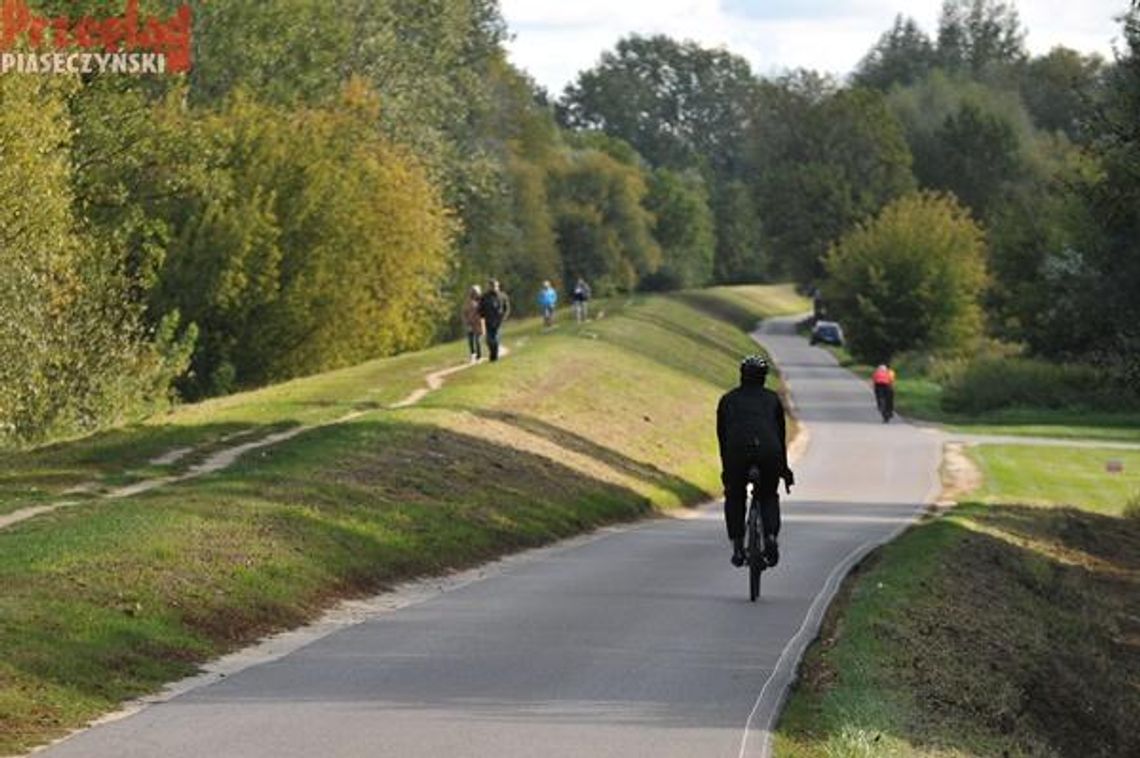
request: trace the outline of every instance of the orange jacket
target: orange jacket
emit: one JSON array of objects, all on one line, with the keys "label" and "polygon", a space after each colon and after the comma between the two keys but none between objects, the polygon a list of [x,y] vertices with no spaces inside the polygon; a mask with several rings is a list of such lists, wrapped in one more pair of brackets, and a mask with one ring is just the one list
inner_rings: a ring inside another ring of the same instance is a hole
[{"label": "orange jacket", "polygon": [[894,370],[887,368],[877,368],[872,375],[872,380],[875,385],[880,385],[893,386],[896,376]]}]

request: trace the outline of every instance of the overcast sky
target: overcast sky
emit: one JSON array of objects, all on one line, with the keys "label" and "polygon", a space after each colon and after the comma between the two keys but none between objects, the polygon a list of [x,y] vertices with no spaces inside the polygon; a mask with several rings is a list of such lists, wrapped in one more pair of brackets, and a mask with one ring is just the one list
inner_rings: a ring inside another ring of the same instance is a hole
[{"label": "overcast sky", "polygon": [[[619,38],[630,33],[650,34],[661,33],[711,46],[722,46],[748,59],[757,73],[767,75],[802,66],[845,76],[901,12],[914,17],[929,35],[935,32],[942,0],[677,0],[502,0],[502,9],[514,38],[509,44],[512,60],[556,96],[581,70],[595,65],[602,52],[612,48]],[[1023,0],[1016,4],[1024,26],[1028,29],[1027,45],[1033,53],[1046,52],[1058,43],[1085,52],[1099,52],[1108,58],[1120,37],[1120,25],[1115,19],[1129,6],[1129,0]]]}]

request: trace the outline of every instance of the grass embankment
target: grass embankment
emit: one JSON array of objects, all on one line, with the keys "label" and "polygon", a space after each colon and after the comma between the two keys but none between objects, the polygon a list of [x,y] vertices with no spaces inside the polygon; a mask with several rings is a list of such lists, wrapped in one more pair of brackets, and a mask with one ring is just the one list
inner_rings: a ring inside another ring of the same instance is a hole
[{"label": "grass embankment", "polygon": [[[1140,455],[1115,451],[986,446],[974,451],[987,479],[978,499],[913,529],[866,560],[848,580],[804,662],[801,677],[778,729],[777,755],[792,757],[878,755],[957,756],[1119,756],[1140,754],[1140,616],[1140,518],[1121,515],[1140,482]],[[1105,460],[1122,458],[1125,474],[1106,474]]]},{"label": "grass embankment", "polygon": [[[255,437],[272,428],[339,418],[352,408],[369,411],[350,422],[310,430],[287,442],[251,453],[223,472],[123,500],[93,500],[0,531],[0,755],[28,748],[195,669],[195,664],[275,630],[299,624],[340,598],[370,593],[407,578],[458,568],[619,520],[702,501],[718,488],[712,413],[718,394],[735,381],[738,357],[756,346],[733,324],[680,298],[655,297],[606,306],[606,318],[577,327],[566,318],[549,334],[530,321],[508,331],[509,360],[460,372],[412,408],[382,410],[422,384],[424,372],[463,361],[464,348],[455,344],[178,410],[138,427],[5,458],[9,509],[23,487],[55,492],[81,480],[145,476],[149,458],[179,444],[217,446],[222,435],[242,430]],[[780,288],[734,290],[735,305],[757,318],[787,294]]]},{"label": "grass embankment", "polygon": [[[900,414],[908,418],[942,424],[955,431],[973,434],[1052,437],[1140,443],[1140,411],[1108,411],[1085,408],[1011,407],[995,409],[980,413],[954,413],[943,408],[944,387],[917,368],[905,364],[897,367],[896,407]],[[869,380],[873,367],[858,363],[845,348],[828,347],[842,365]]]}]

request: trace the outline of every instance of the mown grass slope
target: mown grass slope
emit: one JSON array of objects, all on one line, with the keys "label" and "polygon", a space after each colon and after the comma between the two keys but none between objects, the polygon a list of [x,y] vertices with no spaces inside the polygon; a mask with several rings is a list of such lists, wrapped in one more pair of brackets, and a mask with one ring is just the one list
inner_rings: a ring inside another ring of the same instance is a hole
[{"label": "mown grass slope", "polygon": [[[564,321],[549,333],[530,321],[508,332],[509,359],[463,371],[411,408],[384,409],[422,383],[424,372],[464,361],[464,347],[453,345],[179,410],[144,426],[8,457],[7,502],[19,504],[18,490],[33,481],[48,492],[80,479],[146,476],[150,457],[178,444],[220,445],[222,436],[237,431],[256,436],[276,427],[337,419],[353,408],[366,413],[348,422],[311,429],[290,441],[251,453],[221,472],[120,501],[95,499],[0,531],[0,755],[30,747],[194,669],[197,663],[275,630],[301,623],[337,599],[371,593],[407,578],[454,569],[605,524],[704,501],[719,488],[712,414],[717,396],[735,381],[738,358],[756,346],[716,308],[680,297],[657,297],[607,304],[605,318],[579,326]],[[733,289],[734,309],[758,315],[775,309],[769,294],[789,303],[786,289]]]}]

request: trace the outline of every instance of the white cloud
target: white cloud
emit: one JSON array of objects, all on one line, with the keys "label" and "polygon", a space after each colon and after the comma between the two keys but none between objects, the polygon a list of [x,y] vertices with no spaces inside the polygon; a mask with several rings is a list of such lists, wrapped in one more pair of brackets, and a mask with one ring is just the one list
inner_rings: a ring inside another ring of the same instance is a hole
[{"label": "white cloud", "polygon": [[[941,0],[912,0],[904,5],[885,0],[818,0],[809,3],[754,0],[502,0],[503,13],[515,37],[509,46],[513,61],[556,95],[582,70],[590,67],[621,37],[631,33],[652,34],[661,33],[711,46],[723,46],[747,58],[759,73],[766,74],[801,66],[841,74],[849,72],[899,12],[913,16],[930,34],[935,31]],[[1127,8],[1128,0],[1036,0],[1017,4],[1022,20],[1029,30],[1028,44],[1032,52],[1041,53],[1060,43],[1084,51],[1110,55],[1113,40],[1119,36],[1119,24],[1113,19]]]}]

